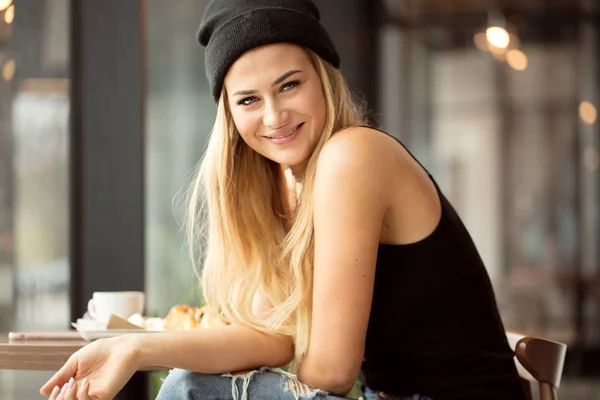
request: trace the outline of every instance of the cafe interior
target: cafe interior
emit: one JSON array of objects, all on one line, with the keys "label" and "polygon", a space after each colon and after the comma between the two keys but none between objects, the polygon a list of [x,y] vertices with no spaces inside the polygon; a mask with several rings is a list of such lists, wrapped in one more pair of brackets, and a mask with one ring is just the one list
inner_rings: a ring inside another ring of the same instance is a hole
[{"label": "cafe interior", "polygon": [[[367,103],[371,121],[400,139],[434,176],[468,228],[487,267],[505,327],[566,346],[557,365],[554,390],[562,400],[600,400],[600,138],[597,117],[600,93],[600,0],[315,0],[342,59],[341,69],[353,93]],[[0,0],[0,344],[10,332],[65,331],[88,311],[88,301],[96,291],[144,291],[147,317],[164,317],[176,305],[200,306],[203,300],[180,225],[183,214],[179,198],[203,152],[216,112],[205,78],[203,52],[194,37],[208,0],[107,0]],[[0,368],[0,400],[31,400],[39,397],[38,389],[54,372]],[[154,398],[163,377],[160,372],[139,372],[118,397],[122,399]],[[539,385],[532,385],[532,397],[545,400]]]}]

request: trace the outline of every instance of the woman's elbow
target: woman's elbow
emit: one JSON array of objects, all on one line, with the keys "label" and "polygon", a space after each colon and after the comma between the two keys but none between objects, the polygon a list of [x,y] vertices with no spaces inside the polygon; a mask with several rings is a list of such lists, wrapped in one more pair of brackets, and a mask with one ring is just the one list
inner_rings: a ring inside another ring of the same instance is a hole
[{"label": "woman's elbow", "polygon": [[332,394],[344,396],[350,392],[355,384],[359,374],[348,371],[344,371],[339,367],[337,368],[332,368],[322,372],[311,374],[303,374],[306,376],[299,376],[301,380],[316,388],[318,388]]},{"label": "woman's elbow", "polygon": [[327,382],[324,385],[322,389],[332,394],[340,396],[344,396],[348,394],[352,389],[356,383],[357,377],[353,377],[341,375],[332,378]]}]

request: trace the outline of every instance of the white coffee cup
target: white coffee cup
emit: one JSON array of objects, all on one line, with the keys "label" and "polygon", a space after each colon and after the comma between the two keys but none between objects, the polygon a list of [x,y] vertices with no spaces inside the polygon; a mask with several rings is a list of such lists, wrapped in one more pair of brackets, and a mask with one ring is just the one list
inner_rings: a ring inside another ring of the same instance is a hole
[{"label": "white coffee cup", "polygon": [[88,303],[88,313],[96,321],[107,321],[112,313],[126,319],[135,314],[142,314],[144,310],[145,300],[145,294],[142,292],[128,291],[117,291],[113,292],[94,292],[92,298]]}]

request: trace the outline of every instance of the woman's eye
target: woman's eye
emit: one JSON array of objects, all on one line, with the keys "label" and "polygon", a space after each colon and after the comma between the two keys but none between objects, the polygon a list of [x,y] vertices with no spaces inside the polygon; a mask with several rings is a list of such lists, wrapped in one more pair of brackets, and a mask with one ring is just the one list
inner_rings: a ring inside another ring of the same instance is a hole
[{"label": "woman's eye", "polygon": [[238,100],[238,105],[250,105],[256,102],[257,100],[257,98],[255,97],[249,97],[242,99],[239,102]]},{"label": "woman's eye", "polygon": [[301,83],[300,82],[299,80],[294,80],[296,81],[291,81],[287,83],[282,86],[281,91],[288,91],[297,86]]}]

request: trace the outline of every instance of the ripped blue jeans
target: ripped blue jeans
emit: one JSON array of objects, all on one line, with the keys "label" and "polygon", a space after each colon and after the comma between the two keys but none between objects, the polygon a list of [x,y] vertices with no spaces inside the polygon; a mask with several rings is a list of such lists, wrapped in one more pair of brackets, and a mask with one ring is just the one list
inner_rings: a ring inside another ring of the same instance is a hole
[{"label": "ripped blue jeans", "polygon": [[[284,371],[265,367],[248,373],[214,375],[197,373],[179,369],[172,370],[163,383],[156,400],[306,400],[340,400],[344,398],[331,395],[319,389],[314,389],[309,386],[298,381],[295,376]],[[426,398],[416,395],[408,397],[393,397],[384,400],[431,400]],[[377,400],[382,399],[374,392],[368,390],[365,394],[365,400]]]},{"label": "ripped blue jeans", "polygon": [[299,382],[293,375],[281,370],[264,367],[258,370],[240,374],[230,374],[214,375],[197,373],[179,369],[172,370],[163,383],[156,400],[282,400],[327,400],[342,399]]}]

